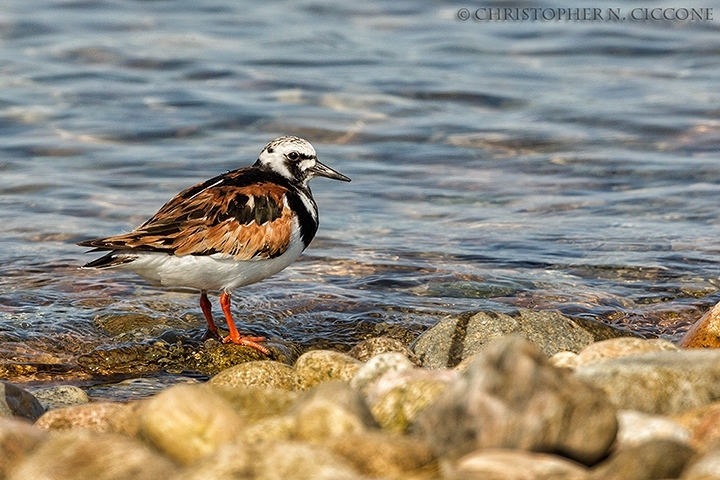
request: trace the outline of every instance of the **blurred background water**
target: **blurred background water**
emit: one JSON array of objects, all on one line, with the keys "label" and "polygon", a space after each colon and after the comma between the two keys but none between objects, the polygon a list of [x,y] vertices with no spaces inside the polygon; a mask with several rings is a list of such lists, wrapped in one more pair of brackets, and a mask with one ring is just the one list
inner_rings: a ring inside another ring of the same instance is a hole
[{"label": "blurred background water", "polygon": [[[692,21],[461,21],[459,8],[529,6],[520,2],[372,1],[368,2],[298,1],[253,2],[248,1],[4,0],[0,7],[0,358],[4,364],[45,366],[49,374],[26,379],[53,380],[53,368],[72,370],[77,356],[116,340],[97,328],[97,317],[140,313],[187,330],[204,325],[195,293],[152,287],[130,273],[78,271],[90,258],[74,242],[131,230],[181,189],[222,172],[251,164],[267,141],[282,134],[302,135],[314,144],[322,161],[354,179],[351,185],[319,179],[311,184],[322,216],[319,234],[300,261],[275,277],[236,292],[235,311],[242,329],[308,345],[349,347],[360,334],[399,326],[417,333],[444,316],[470,310],[551,309],[624,327],[649,337],[676,339],[718,299],[720,204],[720,20]],[[600,0],[586,6],[630,12],[634,8],[713,7],[712,3],[611,2]],[[575,7],[541,2],[532,7]]]}]

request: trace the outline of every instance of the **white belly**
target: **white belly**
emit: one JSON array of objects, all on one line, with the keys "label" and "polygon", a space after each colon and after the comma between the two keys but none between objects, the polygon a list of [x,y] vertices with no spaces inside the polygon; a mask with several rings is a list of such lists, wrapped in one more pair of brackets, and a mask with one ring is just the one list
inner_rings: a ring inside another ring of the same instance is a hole
[{"label": "white belly", "polygon": [[167,286],[185,287],[203,290],[224,290],[230,292],[236,288],[258,282],[284,269],[296,260],[303,251],[303,243],[299,241],[292,241],[287,251],[280,256],[270,259],[262,259],[243,261],[236,261],[231,257],[220,254],[216,254],[205,256],[195,256],[191,255],[177,256],[153,252],[139,252],[139,258],[121,266],[132,271],[151,282]]}]

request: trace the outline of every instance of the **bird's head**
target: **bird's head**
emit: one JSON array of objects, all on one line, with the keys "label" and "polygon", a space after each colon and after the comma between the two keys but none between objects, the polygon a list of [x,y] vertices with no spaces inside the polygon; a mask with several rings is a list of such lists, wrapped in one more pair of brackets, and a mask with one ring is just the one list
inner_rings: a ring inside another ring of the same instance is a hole
[{"label": "bird's head", "polygon": [[286,178],[292,182],[306,186],[310,179],[316,176],[320,176],[350,182],[349,178],[319,162],[314,148],[307,140],[294,136],[283,136],[273,140],[265,146],[259,156],[255,166],[272,171]]}]

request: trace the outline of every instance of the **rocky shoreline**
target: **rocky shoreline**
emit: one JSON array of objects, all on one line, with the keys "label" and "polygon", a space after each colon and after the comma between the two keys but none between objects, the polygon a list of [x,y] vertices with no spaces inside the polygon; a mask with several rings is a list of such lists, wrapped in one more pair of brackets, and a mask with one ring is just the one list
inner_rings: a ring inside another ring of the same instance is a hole
[{"label": "rocky shoreline", "polygon": [[571,319],[554,312],[523,310],[511,315],[481,311],[442,320],[410,345],[393,338],[379,337],[364,341],[347,353],[312,349],[290,363],[284,355],[268,359],[222,360],[234,364],[215,373],[208,381],[174,385],[149,398],[128,402],[91,402],[83,390],[67,385],[36,389],[31,393],[9,382],[0,383],[0,479],[306,479],[468,479],[662,479],[705,480],[720,479],[720,349],[691,349],[695,346],[707,347],[720,306],[704,316],[701,340],[685,337],[679,347],[665,340],[648,340],[602,324]]}]

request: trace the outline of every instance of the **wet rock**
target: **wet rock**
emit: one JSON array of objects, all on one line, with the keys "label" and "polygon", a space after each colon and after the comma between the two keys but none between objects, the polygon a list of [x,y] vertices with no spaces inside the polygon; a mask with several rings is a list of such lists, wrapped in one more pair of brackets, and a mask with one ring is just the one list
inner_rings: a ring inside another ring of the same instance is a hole
[{"label": "wet rock", "polygon": [[251,386],[284,389],[289,390],[293,388],[292,369],[289,365],[274,361],[264,360],[239,364],[222,371],[209,380],[209,384],[215,386],[246,387]]},{"label": "wet rock", "polygon": [[668,340],[656,339],[647,340],[638,338],[623,337],[601,341],[594,343],[584,348],[578,355],[575,363],[577,367],[610,359],[652,352],[673,351],[677,351],[680,349]]},{"label": "wet rock", "polygon": [[604,390],[614,405],[620,409],[633,410],[649,413],[662,414],[677,413],[720,400],[720,350],[684,350],[649,353],[617,358],[582,366],[575,371],[576,377]]},{"label": "wet rock", "polygon": [[684,348],[720,348],[720,302],[698,320],[685,334],[680,341],[679,345]]},{"label": "wet rock", "polygon": [[139,403],[97,402],[54,409],[47,412],[36,421],[35,425],[41,429],[58,431],[74,429],[84,429],[99,432],[119,433],[130,436],[136,435],[139,430],[139,421],[137,412]]},{"label": "wet rock", "polygon": [[351,434],[335,438],[328,445],[331,451],[344,459],[361,473],[374,478],[400,479],[413,478],[435,478],[439,476],[437,463],[429,447],[415,438],[393,435],[377,431],[369,431],[356,434]]},{"label": "wet rock", "polygon": [[415,368],[414,364],[403,354],[395,352],[386,352],[374,356],[363,364],[350,381],[350,386],[354,388],[362,393],[366,393],[374,381],[390,371],[400,371],[411,370]]},{"label": "wet rock", "polygon": [[34,421],[42,415],[45,410],[37,399],[27,391],[13,384],[4,381],[0,381],[0,417],[19,417]]},{"label": "wet rock", "polygon": [[720,446],[692,461],[690,465],[686,468],[680,477],[681,480],[720,480]]},{"label": "wet rock", "polygon": [[194,350],[187,359],[186,364],[191,369],[207,374],[213,375],[234,366],[248,362],[272,360],[281,363],[289,364],[292,356],[286,346],[272,342],[266,342],[262,344],[272,352],[269,357],[256,349],[250,347],[221,343],[214,340],[208,340],[203,343],[200,349]]},{"label": "wet rock", "polygon": [[600,390],[575,379],[570,371],[551,366],[542,352],[521,337],[514,335],[495,341],[485,349],[462,375],[419,415],[414,425],[415,431],[430,444],[436,454],[458,457],[479,448],[510,448],[546,453],[558,453],[588,465],[594,464],[606,454],[615,437],[617,430],[616,411]]},{"label": "wet rock", "polygon": [[241,387],[211,384],[212,389],[230,403],[245,421],[254,422],[265,418],[283,414],[287,412],[299,397],[299,393],[282,389],[261,387]]},{"label": "wet rock", "polygon": [[576,463],[561,457],[547,454],[526,452],[521,450],[488,449],[475,451],[461,458],[446,478],[450,480],[471,480],[475,479],[490,480],[550,480],[588,480],[590,476],[589,471],[584,467]]},{"label": "wet rock", "polygon": [[621,449],[615,452],[606,460],[593,469],[593,479],[602,480],[643,480],[677,478],[694,454],[693,450],[685,444],[669,440],[653,440],[642,444]]},{"label": "wet rock", "polygon": [[539,312],[528,310],[521,310],[514,317],[502,313],[490,312],[467,313],[455,318],[450,318],[443,320],[421,335],[411,348],[421,360],[424,367],[433,368],[454,367],[463,360],[479,352],[490,342],[504,336],[515,333],[527,339],[549,356],[561,351],[570,351],[577,352],[594,341],[593,335],[577,325],[574,321],[555,312]]},{"label": "wet rock", "polygon": [[296,438],[311,441],[317,441],[353,433],[359,433],[372,428],[377,428],[377,424],[360,394],[344,382],[334,381],[320,384],[309,391],[298,400],[289,413],[296,418]]},{"label": "wet rock", "polygon": [[[223,344],[214,340],[209,340],[202,343],[171,343],[161,340],[141,343],[128,343],[105,345],[79,357],[77,362],[87,373],[108,375],[118,373],[140,375],[160,371],[179,372],[194,371],[210,375],[216,374],[235,365],[258,360],[268,360],[267,356],[253,348],[231,344]],[[275,344],[266,344],[274,358],[289,363],[289,353],[285,347]]]},{"label": "wet rock", "polygon": [[579,326],[588,332],[593,336],[595,342],[597,342],[614,338],[630,337],[635,338],[644,338],[637,333],[610,325],[604,323],[596,320],[579,317],[575,317],[570,319]]},{"label": "wet rock", "polygon": [[407,431],[412,423],[422,411],[435,401],[448,386],[457,379],[458,373],[451,370],[436,370],[415,369],[390,371],[371,384],[366,391],[366,399],[373,415],[379,424],[387,431],[400,434]]},{"label": "wet rock", "polygon": [[175,385],[145,402],[139,412],[141,434],[159,449],[181,464],[187,465],[211,453],[222,445],[231,442],[242,428],[243,422],[230,404],[209,387],[202,385]]},{"label": "wet rock", "polygon": [[74,405],[86,404],[90,401],[86,393],[81,389],[77,387],[69,385],[61,385],[34,390],[32,394],[46,410]]},{"label": "wet rock", "polygon": [[72,431],[55,434],[39,446],[12,471],[7,480],[29,480],[33,479],[54,480],[154,480],[160,478],[171,478],[177,471],[177,467],[169,460],[135,439],[113,434],[101,434],[84,431]]},{"label": "wet rock", "polygon": [[363,341],[353,347],[348,353],[348,355],[363,362],[367,361],[371,358],[380,354],[392,352],[396,352],[403,355],[416,365],[420,364],[419,360],[411,350],[402,342],[396,339],[385,337],[375,337]]},{"label": "wet rock", "polygon": [[616,448],[623,448],[640,445],[653,440],[669,440],[690,446],[691,438],[690,431],[679,423],[667,417],[647,414],[631,410],[622,410],[617,414],[619,427],[616,442]]},{"label": "wet rock", "polygon": [[2,418],[0,421],[0,479],[5,479],[13,467],[19,463],[36,448],[47,438],[47,433],[30,425],[24,421],[7,418]]},{"label": "wet rock", "polygon": [[306,353],[300,356],[294,366],[292,375],[295,388],[299,390],[305,390],[321,383],[333,380],[349,381],[362,366],[361,362],[347,355],[338,352],[326,350],[315,350]]}]

